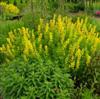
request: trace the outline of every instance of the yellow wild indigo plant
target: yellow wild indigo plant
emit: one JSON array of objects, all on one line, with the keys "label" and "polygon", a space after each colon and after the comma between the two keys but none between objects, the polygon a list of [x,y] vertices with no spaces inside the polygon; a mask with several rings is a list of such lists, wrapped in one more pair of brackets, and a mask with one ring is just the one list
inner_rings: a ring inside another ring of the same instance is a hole
[{"label": "yellow wild indigo plant", "polygon": [[42,18],[41,20],[40,18],[40,23],[37,27],[37,31],[34,32],[24,27],[21,28],[17,30],[9,32],[9,36],[7,39],[7,44],[3,45],[0,47],[0,51],[3,53],[5,53],[7,57],[6,58],[10,60],[11,60],[15,57],[19,57],[19,56],[23,57],[23,59],[28,61],[28,60],[36,58],[44,58],[41,56],[46,56],[52,60],[58,59],[59,61],[63,62],[64,65],[69,67],[73,69],[78,69],[83,66],[89,66],[93,55],[94,55],[96,51],[100,50],[100,38],[98,37],[98,33],[96,33],[95,28],[95,26],[89,25],[87,19],[88,21],[88,18],[84,19],[86,20],[78,18],[76,22],[72,22],[72,19],[68,17],[56,16],[55,15],[53,19],[52,19],[47,23],[43,22]]}]

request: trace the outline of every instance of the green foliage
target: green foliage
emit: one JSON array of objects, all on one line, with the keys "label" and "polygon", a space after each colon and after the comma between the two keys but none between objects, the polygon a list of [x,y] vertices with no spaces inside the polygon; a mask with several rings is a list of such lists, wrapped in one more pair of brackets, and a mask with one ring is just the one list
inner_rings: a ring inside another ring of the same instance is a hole
[{"label": "green foliage", "polygon": [[82,99],[93,99],[92,92],[90,90],[86,89],[85,89],[82,95]]},{"label": "green foliage", "polygon": [[100,25],[100,19],[98,18],[92,19],[94,18],[90,18],[90,20],[89,20],[91,24],[95,25],[96,27],[96,31],[99,32],[99,37],[100,35],[100,27],[99,29]]},{"label": "green foliage", "polygon": [[57,62],[53,62],[47,59],[45,60],[38,61],[34,60],[34,62],[30,63],[26,63],[18,59],[13,61],[8,64],[1,65],[0,68],[0,89],[2,93],[3,98],[6,99],[37,99],[35,98],[44,99],[62,99],[60,98],[66,99],[70,99],[71,97],[72,92],[73,88],[73,82],[70,78],[70,76],[67,72],[65,68],[61,68]]},{"label": "green foliage", "polygon": [[6,42],[6,38],[8,34],[9,31],[19,28],[23,26],[24,26],[24,22],[19,20],[20,21],[16,20],[14,21],[0,21],[0,24],[2,24],[0,27],[0,46],[4,43]]}]

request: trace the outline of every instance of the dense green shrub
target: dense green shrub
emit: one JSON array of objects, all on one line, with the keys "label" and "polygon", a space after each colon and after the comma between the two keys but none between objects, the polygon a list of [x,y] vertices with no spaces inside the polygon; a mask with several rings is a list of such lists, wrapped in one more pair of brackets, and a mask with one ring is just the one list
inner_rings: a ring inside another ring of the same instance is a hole
[{"label": "dense green shrub", "polygon": [[71,97],[73,90],[73,82],[70,78],[70,76],[65,68],[61,68],[57,62],[53,62],[47,59],[46,60],[36,61],[35,59],[33,63],[27,63],[20,61],[22,60],[17,59],[7,64],[1,65],[0,68],[0,90],[4,99],[39,99],[62,99],[60,98],[67,99],[71,99]]},{"label": "dense green shrub", "polygon": [[[63,73],[68,71],[70,73],[75,85],[76,90],[79,86],[80,90],[82,86],[82,91],[83,93],[84,86],[89,89],[94,88],[94,83],[98,88],[97,84],[95,84],[95,78],[100,78],[96,76],[95,75],[95,71],[94,71],[97,67],[94,66],[92,62],[93,58],[94,60],[95,53],[99,51],[100,49],[100,39],[97,32],[96,31],[96,27],[91,25],[88,21],[88,18],[82,19],[78,18],[74,23],[73,20],[71,18],[67,17],[61,17],[60,14],[57,18],[55,14],[53,18],[48,22],[45,23],[42,18],[41,20],[40,18],[40,23],[35,31],[27,28],[23,27],[19,29],[14,30],[8,33],[8,37],[6,38],[7,42],[6,44],[2,44],[2,46],[0,48],[1,54],[5,55],[2,58],[6,64],[4,65],[4,69],[2,65],[1,67],[1,75],[3,75],[2,73],[3,73],[5,66],[10,66],[9,63],[15,59],[17,58],[21,58],[22,62],[23,60],[24,67],[27,62],[30,67],[31,65],[33,66],[35,60],[40,63],[41,63],[41,60],[45,60],[47,62],[43,62],[42,68],[45,63],[48,65],[49,65],[49,63],[47,59],[49,59],[49,61],[53,61],[52,65],[54,65],[52,67],[57,69],[55,62],[57,62],[57,66],[59,66],[59,70],[62,70]],[[39,65],[37,64],[41,69],[43,71],[40,64]],[[3,83],[1,85],[2,88],[4,86]],[[37,93],[41,93],[40,96],[43,93],[39,92]],[[6,95],[6,93],[2,94],[5,95]],[[38,67],[37,70],[39,70],[40,71]],[[57,95],[56,97],[59,99]],[[47,72],[49,69],[48,67]],[[1,82],[3,82],[3,80],[1,79],[2,80]],[[17,90],[17,88],[14,89]],[[50,94],[51,93],[47,94],[50,95]],[[9,69],[8,72],[10,71]]]}]

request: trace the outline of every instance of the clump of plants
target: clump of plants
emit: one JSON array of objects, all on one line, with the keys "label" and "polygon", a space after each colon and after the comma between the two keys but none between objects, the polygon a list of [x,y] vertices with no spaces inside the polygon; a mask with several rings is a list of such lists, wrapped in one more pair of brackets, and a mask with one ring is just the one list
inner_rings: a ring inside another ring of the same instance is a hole
[{"label": "clump of plants", "polygon": [[[42,19],[41,18],[40,23],[38,26],[37,31],[34,32],[32,29],[32,31],[27,28],[25,28],[23,27],[17,30],[12,31],[8,33],[7,44],[1,46],[0,50],[1,48],[1,52],[6,54],[9,61],[14,58],[20,55],[22,57],[28,60],[30,60],[30,56],[32,58],[38,58],[38,56],[42,56],[46,55],[50,58],[53,59],[51,58],[57,59],[55,58],[61,59],[65,59],[64,62],[65,63],[70,67],[74,69],[74,68],[78,69],[82,67],[81,63],[83,63],[88,66],[90,63],[92,56],[99,48],[100,40],[97,33],[95,31],[96,26],[88,25],[87,17],[85,20],[81,19],[80,21],[79,17],[75,23],[74,24],[71,20],[71,18],[65,17],[62,18],[60,15],[57,19],[55,17],[48,22],[49,23],[44,24]],[[66,60],[67,58],[67,62]]]},{"label": "clump of plants", "polygon": [[[52,71],[61,70],[56,72],[62,73],[60,74],[59,74],[61,78],[58,80],[59,84],[65,82],[65,83],[62,85],[60,87],[63,93],[64,94],[60,93],[58,94],[54,92],[52,97],[51,96],[52,90],[51,92],[52,87],[50,86],[55,86],[54,81],[53,84],[50,78],[49,80],[50,82],[44,83],[44,81],[38,86],[40,86],[40,92],[36,91],[32,97],[38,97],[37,93],[39,93],[39,97],[41,97],[45,98],[47,96],[48,98],[57,97],[55,98],[59,99],[58,95],[59,96],[65,97],[62,99],[66,99],[67,91],[69,94],[69,92],[66,88],[68,87],[65,87],[67,83],[66,82],[67,80],[64,80],[64,78],[67,79],[64,75],[68,72],[70,73],[75,85],[75,88],[83,86],[84,88],[85,84],[87,88],[91,88],[94,82],[94,76],[93,68],[91,62],[95,53],[99,51],[100,49],[100,38],[98,37],[98,33],[95,31],[96,27],[88,23],[88,18],[82,19],[78,18],[76,22],[72,22],[72,19],[68,17],[63,17],[59,15],[58,18],[55,14],[53,18],[53,19],[46,23],[41,19],[36,31],[23,27],[19,29],[12,31],[8,33],[7,42],[8,43],[4,44],[0,47],[0,54],[3,54],[4,57],[2,59],[8,64],[12,61],[17,58],[21,58],[21,60],[25,63],[23,66],[27,63],[35,64],[35,62],[39,62],[39,66],[38,64],[34,67],[33,66],[32,71],[28,72],[27,73],[33,73],[31,72],[36,68],[37,68],[35,72],[37,74],[31,74],[38,77],[36,78],[40,78],[36,72],[37,71],[43,72],[44,76],[43,77],[39,82],[45,78],[48,74],[49,72],[49,64],[48,59],[52,64],[51,66],[50,64],[50,69],[52,66]],[[19,98],[20,94],[25,95],[27,94],[23,92],[19,93],[21,92],[17,90],[15,86],[13,90],[13,85],[11,85],[11,89],[14,91],[9,94],[10,91],[6,91],[2,88],[3,89],[1,90],[6,92],[3,94],[7,94],[9,96],[15,96],[11,93],[17,92]],[[3,76],[5,81],[1,80],[1,86],[1,87],[5,86],[6,82],[10,79],[4,78],[7,76]],[[44,92],[41,91],[41,87],[43,84],[44,88],[43,86],[44,90],[46,87],[46,90],[43,95],[40,95]],[[14,65],[12,69],[12,66],[8,71],[12,70],[12,72],[17,73],[15,72],[15,68]],[[47,69],[45,69],[46,65],[45,66],[45,62],[41,63],[41,61],[45,60],[47,65]],[[31,83],[32,92],[34,92],[35,88]],[[5,75],[6,72],[1,72],[2,74],[0,75]],[[7,77],[11,79],[10,74],[6,74],[8,75]],[[37,81],[36,84],[38,84],[38,79],[35,79],[34,82]],[[9,65],[4,65],[8,68],[11,66]],[[58,64],[59,68],[57,67],[56,66],[55,62]],[[54,79],[58,78],[58,73],[55,78]],[[19,64],[16,68],[20,68]],[[25,72],[21,77],[22,77],[26,74]],[[41,72],[39,75],[41,75],[40,77],[42,76]],[[18,85],[21,82],[17,82]],[[25,86],[29,86],[26,83]],[[52,78],[51,74],[49,77]],[[45,70],[47,71],[46,73],[45,75]],[[47,87],[48,85],[49,83],[49,88]],[[31,69],[31,65],[27,64],[30,66]],[[27,76],[25,76],[26,80]],[[57,87],[57,91],[59,90]],[[3,71],[5,70],[0,69]],[[8,82],[12,82],[12,79],[11,81]],[[3,68],[3,66],[0,67]],[[4,83],[5,85],[2,85]],[[42,68],[41,66],[42,63]],[[62,88],[64,87],[65,89]]]},{"label": "clump of plants", "polygon": [[51,60],[45,59],[47,60],[42,60],[40,61],[34,60],[34,62],[30,63],[26,63],[20,59],[18,59],[13,61],[8,64],[1,65],[0,74],[0,88],[2,95],[4,99],[8,98],[9,99],[18,99],[16,98],[25,99],[37,99],[35,98],[42,99],[62,99],[60,98],[66,99],[70,99],[72,94],[73,88],[73,81],[72,81],[70,76],[64,68],[61,68],[57,62],[52,62]]}]

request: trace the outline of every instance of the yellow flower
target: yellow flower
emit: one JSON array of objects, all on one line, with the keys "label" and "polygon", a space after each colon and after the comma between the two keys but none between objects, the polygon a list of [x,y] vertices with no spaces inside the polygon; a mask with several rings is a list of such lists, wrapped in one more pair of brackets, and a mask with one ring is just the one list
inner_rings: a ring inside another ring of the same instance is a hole
[{"label": "yellow flower", "polygon": [[25,47],[24,51],[23,52],[24,55],[28,56],[29,54],[28,48]]},{"label": "yellow flower", "polygon": [[86,62],[87,66],[90,64],[91,56],[88,54],[86,54],[86,60],[87,58]]},{"label": "yellow flower", "polygon": [[49,24],[47,23],[45,28],[45,32],[48,32],[49,28]]},{"label": "yellow flower", "polygon": [[63,32],[64,28],[63,26],[63,22],[60,14],[58,17],[58,30],[61,32]]},{"label": "yellow flower", "polygon": [[6,48],[4,44],[3,44],[1,48],[2,48],[3,51],[6,51]]},{"label": "yellow flower", "polygon": [[40,43],[42,39],[42,33],[40,33],[38,39],[39,44]]},{"label": "yellow flower", "polygon": [[32,40],[34,43],[35,40],[35,36],[33,32],[32,34]]},{"label": "yellow flower", "polygon": [[49,36],[50,43],[53,42],[53,33],[51,32],[50,31]]},{"label": "yellow flower", "polygon": [[0,5],[3,9],[4,11],[5,12],[9,14],[9,13],[12,14],[18,14],[20,12],[18,8],[14,5],[12,4],[8,4],[5,2],[1,2]]},{"label": "yellow flower", "polygon": [[50,29],[53,29],[55,24],[55,20],[50,20]]},{"label": "yellow flower", "polygon": [[76,52],[75,56],[77,57],[76,65],[76,69],[78,69],[80,65],[80,61],[82,54],[81,55],[81,50],[79,48]]},{"label": "yellow flower", "polygon": [[6,12],[8,12],[14,14],[18,14],[19,13],[19,9],[15,6],[12,4],[7,4],[6,7]]},{"label": "yellow flower", "polygon": [[6,46],[7,50],[7,55],[13,58],[14,58],[14,54],[13,54],[9,45],[7,43],[7,48]]},{"label": "yellow flower", "polygon": [[4,51],[3,50],[2,46],[1,48],[0,46],[0,52]]},{"label": "yellow flower", "polygon": [[14,43],[15,36],[12,31],[8,33],[9,37],[12,43],[13,41]]},{"label": "yellow flower", "polygon": [[7,38],[7,41],[10,47],[12,47],[12,44],[10,38]]},{"label": "yellow flower", "polygon": [[39,51],[41,54],[42,50],[42,44],[40,44],[39,47]]},{"label": "yellow flower", "polygon": [[39,24],[38,26],[38,32],[42,31],[41,30],[41,26]]},{"label": "yellow flower", "polygon": [[75,65],[75,61],[73,60],[71,63],[71,64],[70,68],[74,69]]},{"label": "yellow flower", "polygon": [[48,46],[46,44],[45,47],[44,47],[46,55],[48,55]]},{"label": "yellow flower", "polygon": [[67,40],[63,43],[63,49],[65,49],[69,43],[71,41],[69,39]]}]

